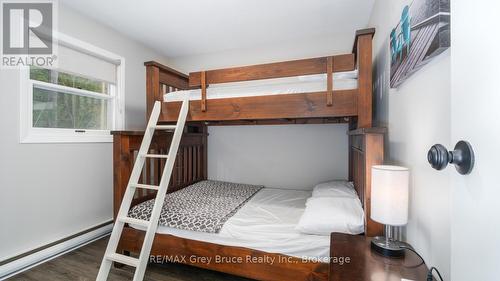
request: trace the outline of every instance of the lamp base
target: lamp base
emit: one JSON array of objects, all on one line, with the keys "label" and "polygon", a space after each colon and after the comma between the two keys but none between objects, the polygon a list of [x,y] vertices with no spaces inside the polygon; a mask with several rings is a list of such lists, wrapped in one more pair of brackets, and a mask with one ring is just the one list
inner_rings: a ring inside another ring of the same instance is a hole
[{"label": "lamp base", "polygon": [[404,256],[405,254],[405,249],[404,249],[399,246],[403,244],[398,241],[397,241],[390,239],[386,239],[386,237],[382,236],[377,236],[372,239],[371,244],[371,249],[380,254],[386,257],[395,258],[400,258]]}]

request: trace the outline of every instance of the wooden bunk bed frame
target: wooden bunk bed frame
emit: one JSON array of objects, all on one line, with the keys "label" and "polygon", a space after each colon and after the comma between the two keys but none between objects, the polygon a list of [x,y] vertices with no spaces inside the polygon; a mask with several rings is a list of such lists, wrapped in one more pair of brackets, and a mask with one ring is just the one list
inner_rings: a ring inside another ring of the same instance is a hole
[{"label": "wooden bunk bed frame", "polygon": [[[385,129],[371,127],[371,42],[374,30],[357,31],[353,54],[339,56],[265,65],[192,73],[188,76],[162,65],[152,62],[145,63],[147,71],[147,95],[148,115],[155,100],[163,100],[163,93],[191,87],[198,87],[200,79],[202,89],[204,84],[257,79],[263,77],[282,77],[326,72],[330,74],[336,70],[352,70],[356,64],[359,72],[358,89],[345,91],[332,91],[329,84],[327,92],[213,100],[190,101],[190,121],[184,131],[169,185],[169,192],[175,191],[207,178],[207,126],[233,124],[272,124],[350,122],[352,127],[359,127],[348,132],[349,144],[349,179],[353,181],[365,211],[365,235],[374,236],[382,233],[382,226],[370,219],[371,166],[383,163],[384,148],[383,141]],[[240,247],[228,246],[192,240],[164,234],[156,234],[150,255],[187,257],[179,262],[203,268],[259,280],[329,280],[329,263],[308,261],[276,253],[271,253]],[[118,212],[143,135],[143,131],[115,131],[114,136],[113,154],[114,160],[114,219]],[[145,232],[126,225],[117,250],[125,254],[139,253]],[[142,184],[158,185],[165,159],[151,159],[146,162],[141,178]],[[172,132],[157,131],[154,136],[150,154],[167,154]],[[161,121],[174,122],[177,118],[178,102],[163,103]],[[132,206],[153,198],[155,191],[137,190]],[[214,259],[217,255],[228,260],[243,259],[242,263],[219,262],[208,263],[188,257],[206,257]],[[248,258],[264,260],[259,263],[245,262]],[[274,258],[276,262],[265,261],[264,257]],[[329,68],[324,71],[319,68]]]},{"label": "wooden bunk bed frame", "polygon": [[[249,66],[194,72],[186,75],[166,66],[151,61],[145,63],[147,84],[146,90],[147,98],[147,115],[148,117],[155,101],[162,101],[162,109],[159,121],[168,122],[176,122],[179,113],[181,102],[163,102],[163,94],[173,91],[201,88],[201,100],[190,100],[190,110],[188,116],[188,121],[199,121],[226,124],[254,124],[287,123],[349,122],[356,123],[358,128],[367,128],[372,126],[372,39],[375,33],[375,29],[364,29],[356,32],[355,40],[352,53],[332,56]],[[294,94],[228,98],[207,99],[206,91],[210,84],[216,84],[318,74],[327,74],[327,90],[323,92],[302,93]],[[346,90],[333,90],[333,84],[332,77],[333,73],[350,71],[358,69],[358,89]]]}]

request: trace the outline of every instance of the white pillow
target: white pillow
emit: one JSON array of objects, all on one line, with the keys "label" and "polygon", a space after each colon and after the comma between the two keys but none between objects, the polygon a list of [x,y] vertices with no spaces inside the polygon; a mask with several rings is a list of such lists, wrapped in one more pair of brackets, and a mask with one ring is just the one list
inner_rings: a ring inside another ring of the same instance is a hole
[{"label": "white pillow", "polygon": [[364,212],[362,208],[360,200],[357,198],[339,197],[312,197],[307,200],[305,210],[295,229],[305,234],[328,235],[332,232],[336,232],[348,234],[359,234],[364,232]]},{"label": "white pillow", "polygon": [[328,182],[321,183],[317,185],[313,188],[312,197],[339,197],[358,198],[357,194],[352,183],[344,180],[336,180]]}]

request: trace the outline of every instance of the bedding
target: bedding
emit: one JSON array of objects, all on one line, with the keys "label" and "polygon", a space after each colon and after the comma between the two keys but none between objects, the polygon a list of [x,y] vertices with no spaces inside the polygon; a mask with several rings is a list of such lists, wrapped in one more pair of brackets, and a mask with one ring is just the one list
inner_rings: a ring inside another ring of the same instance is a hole
[{"label": "bedding", "polygon": [[335,180],[332,181],[321,183],[317,185],[313,188],[312,197],[338,197],[359,198],[353,184],[345,180]]},{"label": "bedding", "polygon": [[[247,201],[258,191],[264,186],[241,184],[209,180],[205,180],[194,184],[175,192],[166,195],[159,222],[160,225],[189,230],[202,232],[217,233],[228,219],[236,213],[243,205]],[[154,198],[133,207],[129,212],[128,216],[136,219],[149,220],[154,203]]]},{"label": "bedding", "polygon": [[310,197],[307,201],[305,210],[296,228],[300,232],[308,234],[323,235],[328,235],[333,232],[350,234],[355,235],[363,233],[364,229],[364,212],[360,200],[357,198],[343,197]]},{"label": "bedding", "polygon": [[[307,259],[311,259],[328,262],[329,257],[330,235],[310,235],[302,233],[295,229],[305,208],[306,201],[311,195],[311,191],[268,188],[262,188],[242,207],[231,217],[227,220],[218,233],[201,232],[170,227],[159,225],[157,232],[163,234],[168,234],[187,239],[213,243],[222,245],[243,247],[273,253],[277,253]],[[145,230],[143,226],[130,225],[137,229]]]},{"label": "bedding", "polygon": [[[229,98],[259,96],[289,94],[326,91],[327,83],[327,78],[326,74],[319,74],[317,75],[312,75],[291,77],[251,81],[217,84],[212,84],[207,89],[207,99]],[[344,90],[355,89],[358,87],[357,82],[357,71],[334,73],[333,78],[333,90]],[[201,89],[187,90],[171,92],[164,95],[164,102],[181,101],[186,94],[190,96],[190,100],[201,100]]]}]

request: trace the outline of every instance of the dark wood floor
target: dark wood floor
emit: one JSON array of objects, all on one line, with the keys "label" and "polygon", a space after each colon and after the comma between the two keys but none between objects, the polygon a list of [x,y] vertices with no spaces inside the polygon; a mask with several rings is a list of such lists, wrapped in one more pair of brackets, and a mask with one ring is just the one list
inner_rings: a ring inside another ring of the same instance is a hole
[{"label": "dark wood floor", "polygon": [[[50,261],[33,268],[7,280],[28,281],[59,281],[80,281],[95,280],[104,251],[107,244],[107,237],[97,241]],[[147,269],[144,280],[154,281],[158,280],[167,281],[223,281],[227,280],[236,281],[248,281],[250,280],[216,272],[179,264],[166,264],[160,265],[150,264]],[[119,281],[128,280],[132,280],[133,274],[133,268],[128,266],[120,268],[112,268],[108,280]]]}]

